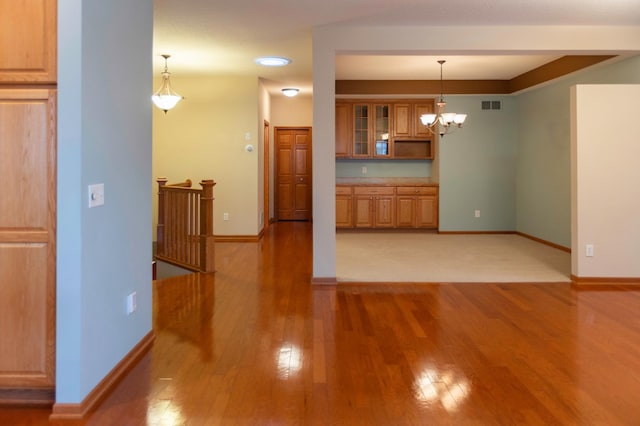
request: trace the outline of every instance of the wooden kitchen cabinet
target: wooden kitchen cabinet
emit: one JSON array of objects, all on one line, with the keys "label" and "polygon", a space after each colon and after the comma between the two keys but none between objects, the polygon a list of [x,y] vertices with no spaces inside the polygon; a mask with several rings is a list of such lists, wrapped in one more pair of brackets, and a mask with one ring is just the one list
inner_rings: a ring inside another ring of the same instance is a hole
[{"label": "wooden kitchen cabinet", "polygon": [[349,228],[353,227],[353,211],[352,186],[336,186],[336,228]]},{"label": "wooden kitchen cabinet", "polygon": [[395,204],[396,200],[395,193],[395,187],[384,187],[356,186],[353,188],[354,222],[355,228],[391,228],[395,227]]},{"label": "wooden kitchen cabinet", "polygon": [[2,198],[0,207],[0,309],[0,400],[53,400],[55,361],[55,230],[56,214],[56,90],[40,89],[8,89],[0,87],[0,179],[3,183]]},{"label": "wooden kitchen cabinet", "polygon": [[393,137],[396,139],[430,139],[432,135],[426,126],[420,122],[420,115],[433,112],[433,100],[422,100],[420,101],[413,101],[393,103]]},{"label": "wooden kitchen cabinet", "polygon": [[357,100],[351,99],[335,101],[335,156],[339,159],[345,158],[352,159],[419,159],[430,160],[434,158],[433,134],[420,122],[419,115],[433,111],[433,99],[409,100]]},{"label": "wooden kitchen cabinet", "polygon": [[0,0],[0,83],[56,83],[56,47],[57,43],[56,14],[56,8],[57,2],[52,0],[34,0],[30,1]]},{"label": "wooden kitchen cabinet", "polygon": [[335,108],[336,119],[335,124],[335,145],[337,158],[389,158],[391,154],[390,128],[391,122],[390,105],[385,103],[351,102],[337,102]]},{"label": "wooden kitchen cabinet", "polygon": [[351,156],[352,150],[352,105],[349,103],[337,102],[335,106],[335,156],[338,158],[347,158]]},{"label": "wooden kitchen cabinet", "polygon": [[53,0],[0,0],[0,180],[3,186],[0,204],[0,316],[0,404],[53,403],[55,398],[55,376],[56,280],[56,155],[57,145],[56,90],[57,2]]},{"label": "wooden kitchen cabinet", "polygon": [[397,199],[397,227],[412,228],[438,228],[438,187],[396,187]]}]

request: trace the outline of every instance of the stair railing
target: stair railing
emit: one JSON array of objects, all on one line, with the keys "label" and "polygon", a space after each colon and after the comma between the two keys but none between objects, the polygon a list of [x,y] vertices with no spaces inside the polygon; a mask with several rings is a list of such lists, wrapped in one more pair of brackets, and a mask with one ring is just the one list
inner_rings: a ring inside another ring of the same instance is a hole
[{"label": "stair railing", "polygon": [[215,272],[215,252],[213,228],[213,188],[216,183],[212,180],[204,180],[200,182],[202,189],[191,188],[191,180],[174,184],[167,184],[167,178],[157,178],[158,187],[159,185],[156,259],[182,267],[190,270],[202,272]]}]

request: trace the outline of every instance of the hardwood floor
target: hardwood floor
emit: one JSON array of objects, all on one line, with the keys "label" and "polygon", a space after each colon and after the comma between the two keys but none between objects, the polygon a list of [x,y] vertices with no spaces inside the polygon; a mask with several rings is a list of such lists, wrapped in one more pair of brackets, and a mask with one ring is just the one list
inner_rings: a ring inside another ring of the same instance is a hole
[{"label": "hardwood floor", "polygon": [[[195,274],[154,283],[154,326],[156,338],[152,349],[83,425],[504,425],[640,424],[640,287],[575,288],[568,284],[385,284],[326,287],[311,286],[311,224],[297,222],[282,222],[272,225],[259,243],[220,243],[216,245],[216,275]],[[0,409],[0,425],[48,424],[48,410]]]}]

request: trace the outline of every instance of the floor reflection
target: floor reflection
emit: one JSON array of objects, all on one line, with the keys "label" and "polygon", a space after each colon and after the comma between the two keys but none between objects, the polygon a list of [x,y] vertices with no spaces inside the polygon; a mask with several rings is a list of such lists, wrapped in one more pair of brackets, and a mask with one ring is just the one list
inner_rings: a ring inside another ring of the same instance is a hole
[{"label": "floor reflection", "polygon": [[417,400],[428,405],[439,401],[448,412],[454,412],[458,407],[467,397],[471,390],[469,381],[464,377],[460,377],[452,371],[447,371],[441,372],[435,369],[426,369],[415,379],[415,396]]},{"label": "floor reflection", "polygon": [[277,350],[276,357],[277,374],[278,378],[285,380],[298,373],[302,366],[302,353],[297,345],[286,343]]},{"label": "floor reflection", "polygon": [[186,276],[175,277],[157,281],[153,285],[153,309],[154,329],[156,333],[168,331],[189,342],[200,347],[202,360],[207,361],[211,360],[213,355],[213,330],[212,319],[214,311],[215,293],[215,274],[191,274]]}]

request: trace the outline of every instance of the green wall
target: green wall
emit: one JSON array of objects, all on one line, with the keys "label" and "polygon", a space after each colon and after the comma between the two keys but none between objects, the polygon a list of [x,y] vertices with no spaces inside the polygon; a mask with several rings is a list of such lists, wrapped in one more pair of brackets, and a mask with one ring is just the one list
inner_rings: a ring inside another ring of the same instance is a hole
[{"label": "green wall", "polygon": [[[628,59],[595,67],[566,77],[546,86],[516,96],[519,111],[517,136],[518,148],[516,182],[516,230],[567,247],[571,247],[570,152],[570,86],[577,84],[607,84],[640,83],[640,55]],[[602,117],[603,121],[612,119],[611,125],[622,125],[613,121],[614,117]]]},{"label": "green wall", "polygon": [[[481,96],[451,96],[446,98],[448,111],[466,113],[468,117],[464,127],[444,137],[440,142],[439,148],[440,158],[440,231],[502,231],[515,229],[515,177],[517,104],[513,97]],[[481,110],[482,100],[501,101],[501,110]],[[480,210],[480,218],[475,218],[475,210]]]}]

